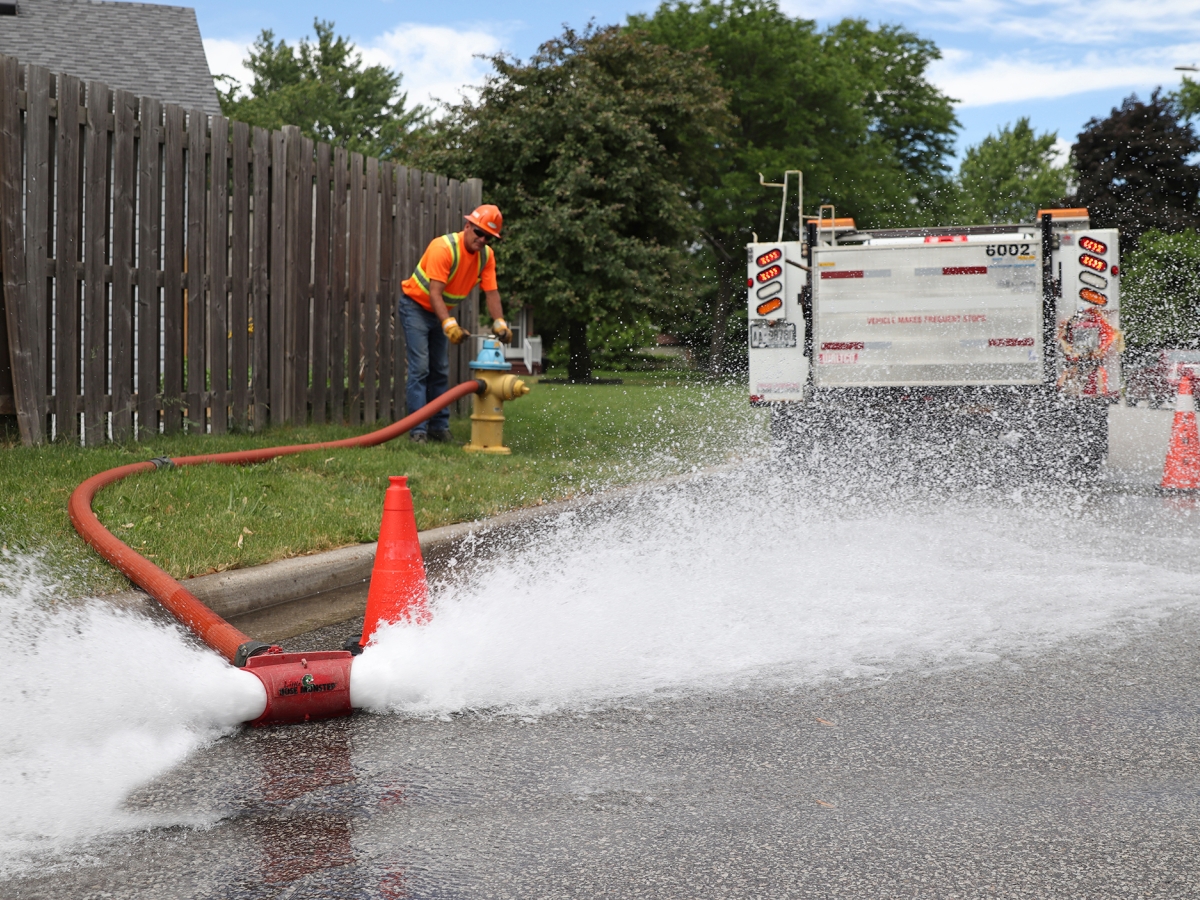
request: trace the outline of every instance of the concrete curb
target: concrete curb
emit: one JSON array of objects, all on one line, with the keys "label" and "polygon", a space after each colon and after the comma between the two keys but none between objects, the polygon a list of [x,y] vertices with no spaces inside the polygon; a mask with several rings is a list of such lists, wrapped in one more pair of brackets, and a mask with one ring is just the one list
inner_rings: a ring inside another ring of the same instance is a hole
[{"label": "concrete curb", "polygon": [[[222,618],[229,619],[263,611],[279,605],[363,584],[369,580],[373,566],[376,544],[372,542],[305,556],[286,559],[258,566],[185,579],[184,586]],[[427,565],[454,553],[464,540],[478,533],[517,528],[572,510],[602,502],[632,491],[692,477],[682,476],[627,487],[599,494],[514,510],[486,519],[434,528],[418,534]],[[135,611],[158,615],[165,612],[155,600],[138,588],[98,597],[107,603]]]}]

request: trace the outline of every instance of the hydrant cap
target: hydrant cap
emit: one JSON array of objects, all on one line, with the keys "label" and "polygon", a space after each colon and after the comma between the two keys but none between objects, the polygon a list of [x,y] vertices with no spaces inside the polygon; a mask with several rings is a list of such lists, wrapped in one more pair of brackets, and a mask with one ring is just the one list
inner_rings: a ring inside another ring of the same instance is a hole
[{"label": "hydrant cap", "polygon": [[470,369],[480,369],[505,371],[510,370],[511,366],[504,357],[503,351],[499,342],[491,339],[484,339],[478,357],[469,363]]}]

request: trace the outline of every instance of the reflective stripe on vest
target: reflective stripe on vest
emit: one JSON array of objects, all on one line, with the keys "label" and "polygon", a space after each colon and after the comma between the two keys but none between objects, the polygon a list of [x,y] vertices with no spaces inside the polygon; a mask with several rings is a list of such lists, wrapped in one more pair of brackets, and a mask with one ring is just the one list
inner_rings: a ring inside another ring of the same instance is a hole
[{"label": "reflective stripe on vest", "polygon": [[[447,277],[447,283],[453,280],[460,262],[460,257],[457,238],[457,232],[441,236],[440,240],[445,241],[450,249],[452,257],[452,263],[450,271]],[[428,297],[430,289],[430,280],[419,262],[413,276]],[[489,248],[485,244],[479,254],[479,262],[476,283],[480,281],[488,260]],[[443,291],[443,298],[455,304],[466,298],[466,294],[458,295]]]}]

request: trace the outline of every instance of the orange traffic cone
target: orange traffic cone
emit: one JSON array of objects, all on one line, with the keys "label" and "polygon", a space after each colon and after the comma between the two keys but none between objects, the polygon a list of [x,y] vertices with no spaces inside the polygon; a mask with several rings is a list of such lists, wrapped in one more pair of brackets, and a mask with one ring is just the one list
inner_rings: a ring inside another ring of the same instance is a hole
[{"label": "orange traffic cone", "polygon": [[1200,488],[1200,438],[1198,434],[1193,393],[1193,381],[1190,372],[1185,371],[1180,380],[1168,452],[1166,457],[1161,488],[1167,490],[1194,490]]},{"label": "orange traffic cone", "polygon": [[407,477],[390,477],[390,485],[386,492],[381,526],[369,589],[361,645],[365,646],[380,624],[408,620],[422,625],[430,621],[426,575],[413,510],[412,495],[406,484]]}]

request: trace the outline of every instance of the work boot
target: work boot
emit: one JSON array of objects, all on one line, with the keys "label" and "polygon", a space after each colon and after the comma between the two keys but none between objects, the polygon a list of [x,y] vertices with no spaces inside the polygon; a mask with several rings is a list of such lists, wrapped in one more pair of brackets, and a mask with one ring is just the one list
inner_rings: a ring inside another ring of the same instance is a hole
[{"label": "work boot", "polygon": [[428,439],[433,442],[444,443],[452,442],[453,439],[450,430],[434,429],[430,429],[428,433]]},{"label": "work boot", "polygon": [[425,431],[415,431],[409,433],[409,441],[416,443],[427,443],[428,437]]}]

